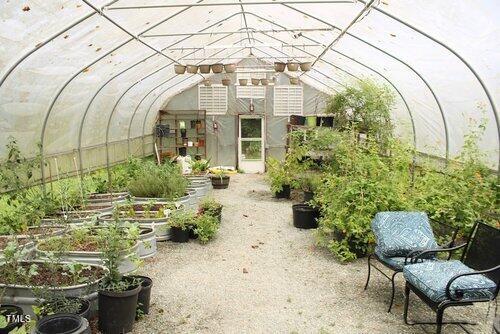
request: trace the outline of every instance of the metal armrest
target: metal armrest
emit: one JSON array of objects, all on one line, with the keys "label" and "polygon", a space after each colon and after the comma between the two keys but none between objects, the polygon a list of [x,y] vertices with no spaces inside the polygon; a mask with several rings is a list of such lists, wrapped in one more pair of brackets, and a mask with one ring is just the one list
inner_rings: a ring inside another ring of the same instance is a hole
[{"label": "metal armrest", "polygon": [[449,248],[440,248],[422,251],[415,256],[413,256],[410,262],[411,263],[417,263],[418,260],[424,258],[425,255],[442,252],[452,252],[465,247],[467,245],[466,243],[461,245]]},{"label": "metal armrest", "polygon": [[462,274],[455,275],[455,276],[451,278],[447,284],[446,289],[446,295],[449,300],[457,301],[461,299],[462,298],[456,298],[452,296],[451,291],[451,285],[456,279],[467,276],[478,275],[489,273],[499,270],[500,270],[500,265],[497,266],[489,269],[488,269],[480,271],[476,271]]}]

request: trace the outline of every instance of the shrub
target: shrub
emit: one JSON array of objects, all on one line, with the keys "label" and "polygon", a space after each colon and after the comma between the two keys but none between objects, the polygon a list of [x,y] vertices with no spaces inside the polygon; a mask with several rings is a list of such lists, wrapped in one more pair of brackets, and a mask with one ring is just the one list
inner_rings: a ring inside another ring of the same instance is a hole
[{"label": "shrub", "polygon": [[130,193],[134,196],[139,197],[162,198],[169,200],[173,200],[184,195],[187,187],[187,181],[182,175],[178,166],[168,163],[158,166],[152,161],[145,161],[138,169],[135,173],[135,177],[130,182],[128,186]]},{"label": "shrub", "polygon": [[212,239],[216,234],[219,228],[219,224],[217,218],[209,214],[202,214],[197,217],[194,231],[198,236],[200,242],[205,243]]}]

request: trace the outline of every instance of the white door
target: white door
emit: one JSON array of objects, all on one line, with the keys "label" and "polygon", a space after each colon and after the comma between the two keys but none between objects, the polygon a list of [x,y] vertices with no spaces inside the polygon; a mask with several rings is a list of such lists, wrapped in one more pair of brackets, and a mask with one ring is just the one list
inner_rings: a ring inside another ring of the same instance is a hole
[{"label": "white door", "polygon": [[238,151],[238,166],[246,173],[257,173],[265,171],[265,165],[264,142],[265,135],[264,120],[262,116],[248,115],[239,115],[239,128]]}]

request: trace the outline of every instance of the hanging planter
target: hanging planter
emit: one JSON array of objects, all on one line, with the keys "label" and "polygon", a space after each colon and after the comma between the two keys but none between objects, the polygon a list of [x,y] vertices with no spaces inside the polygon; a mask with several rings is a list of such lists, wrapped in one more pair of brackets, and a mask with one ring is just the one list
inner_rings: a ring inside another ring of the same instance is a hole
[{"label": "hanging planter", "polygon": [[194,74],[196,74],[198,71],[198,66],[196,65],[187,65],[186,69],[187,71],[187,73]]},{"label": "hanging planter", "polygon": [[236,64],[227,64],[225,65],[224,66],[225,72],[228,73],[234,73],[236,70]]},{"label": "hanging planter", "polygon": [[218,74],[218,73],[222,73],[224,68],[224,65],[220,63],[216,63],[218,64],[212,64],[211,66],[212,72]]},{"label": "hanging planter", "polygon": [[291,77],[289,80],[291,85],[298,85],[299,83],[299,78],[295,78]]},{"label": "hanging planter", "polygon": [[210,65],[199,65],[199,67],[200,73],[205,74],[211,73],[210,72]]},{"label": "hanging planter", "polygon": [[259,85],[260,81],[260,79],[254,78],[252,78],[251,81],[252,85]]},{"label": "hanging planter", "polygon": [[281,62],[275,62],[274,64],[274,68],[276,72],[284,72],[286,65],[285,63]]},{"label": "hanging planter", "polygon": [[297,71],[299,67],[299,63],[290,61],[287,63],[287,67],[288,71]]},{"label": "hanging planter", "polygon": [[224,78],[226,79],[222,79],[222,85],[225,86],[229,86],[231,84],[231,80],[228,78]]},{"label": "hanging planter", "polygon": [[204,81],[203,79],[203,85],[209,87],[207,86],[211,86],[211,83],[209,79],[205,79]]},{"label": "hanging planter", "polygon": [[267,86],[269,83],[269,79],[265,78],[264,79],[260,79],[261,84],[265,86]]},{"label": "hanging planter", "polygon": [[311,70],[312,64],[311,62],[303,62],[305,63],[300,63],[300,67],[301,71],[305,71],[303,72],[309,71]]},{"label": "hanging planter", "polygon": [[246,86],[248,82],[248,79],[239,79],[239,85],[242,86]]},{"label": "hanging planter", "polygon": [[175,64],[174,66],[174,70],[176,74],[184,74],[186,71],[186,66],[179,64]]}]

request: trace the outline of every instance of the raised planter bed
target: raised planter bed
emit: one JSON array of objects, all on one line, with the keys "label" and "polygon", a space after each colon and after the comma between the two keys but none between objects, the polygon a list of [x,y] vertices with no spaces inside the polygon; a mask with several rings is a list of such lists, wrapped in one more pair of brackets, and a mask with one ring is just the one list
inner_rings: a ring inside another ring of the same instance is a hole
[{"label": "raised planter bed", "polygon": [[125,202],[130,193],[127,192],[119,192],[115,193],[109,193],[97,194],[97,193],[89,195],[88,202],[91,204],[97,204],[112,205],[115,203],[121,203]]},{"label": "raised planter bed", "polygon": [[85,210],[83,211],[75,211],[61,212],[55,215],[47,217],[42,219],[42,224],[67,224],[65,223],[79,224],[91,221],[103,213],[98,211],[92,210]]},{"label": "raised planter bed", "polygon": [[[136,209],[140,210],[145,208],[140,204],[134,204],[134,215],[133,217],[124,211],[119,220],[124,221],[134,222],[138,223],[141,228],[148,228],[153,230],[156,237],[156,241],[164,241],[170,239],[170,229],[168,225],[168,215],[164,217],[157,217],[159,213],[158,211],[151,211],[147,212],[143,211],[135,211]],[[112,214],[108,214],[100,216],[99,220],[105,222],[110,222],[114,221]],[[155,204],[156,208],[161,204]]]},{"label": "raised planter bed", "polygon": [[173,203],[178,207],[182,207],[189,208],[190,206],[190,198],[188,193],[185,194],[185,195],[181,197],[174,200],[170,200],[165,198],[159,198],[137,197],[132,197],[132,201],[135,203],[142,204],[152,203],[151,202],[163,204],[169,204]]},{"label": "raised planter bed", "polygon": [[[0,288],[3,292],[2,303],[17,305],[23,309],[24,313],[34,316],[32,306],[37,305],[37,298],[33,292],[33,288],[40,288],[48,284],[49,279],[57,282],[57,286],[47,288],[51,291],[67,297],[71,296],[83,298],[87,300],[91,303],[91,310],[96,310],[97,302],[97,291],[99,283],[105,272],[104,266],[96,265],[90,265],[90,269],[85,270],[81,273],[81,277],[86,277],[89,281],[85,283],[73,284],[71,274],[67,275],[59,274],[59,276],[54,276],[53,271],[46,266],[44,261],[36,260],[37,261],[22,262],[19,264],[28,267],[32,264],[36,264],[38,267],[36,275],[32,276],[27,284],[14,284],[5,281],[7,277],[0,277]],[[58,264],[61,269],[58,273],[69,272],[68,270],[64,270],[64,262]]]},{"label": "raised planter bed", "polygon": [[226,176],[212,176],[211,179],[212,185],[214,189],[227,189],[229,185],[230,180],[230,176]]}]

